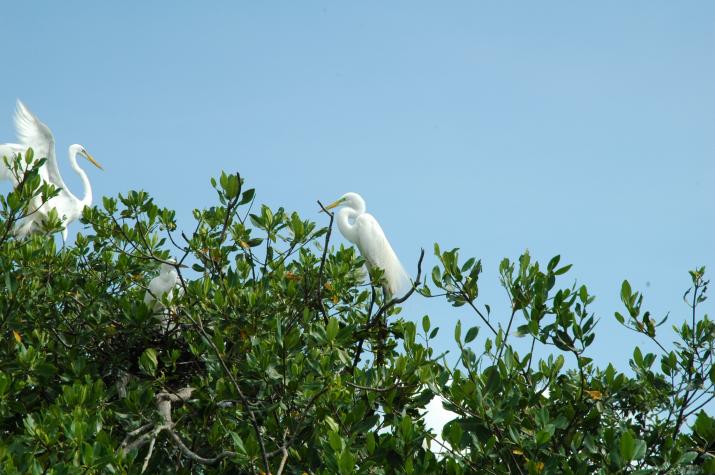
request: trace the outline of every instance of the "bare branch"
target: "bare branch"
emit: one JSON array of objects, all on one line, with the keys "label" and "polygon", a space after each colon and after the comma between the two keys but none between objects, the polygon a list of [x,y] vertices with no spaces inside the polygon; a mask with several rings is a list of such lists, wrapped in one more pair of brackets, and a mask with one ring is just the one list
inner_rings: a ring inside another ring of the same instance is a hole
[{"label": "bare branch", "polygon": [[[405,301],[414,293],[421,280],[423,259],[425,254],[424,249],[421,249],[417,267],[417,274],[412,286],[405,295],[399,298],[394,298],[381,306],[373,318],[368,312],[368,320],[364,329],[366,331],[375,325],[383,314],[388,310],[396,305]],[[364,338],[359,341],[359,343],[355,353],[351,370],[355,368],[359,362],[363,350]],[[375,297],[375,290],[373,286],[372,290],[373,296],[370,305],[370,313]]]},{"label": "bare branch", "polygon": [[[122,452],[126,454],[149,443],[149,449],[143,463],[141,473],[145,472],[147,468],[152,455],[156,440],[162,431],[168,432],[175,444],[186,457],[198,463],[205,464],[213,464],[227,457],[235,456],[236,452],[224,451],[213,457],[202,457],[189,449],[174,429],[175,425],[171,417],[172,403],[187,401],[190,397],[195,388],[185,387],[173,393],[169,392],[161,392],[156,395],[157,410],[161,419],[161,424],[148,423],[129,433],[122,444]],[[146,431],[131,443],[127,443],[129,439],[142,433]]]},{"label": "bare branch", "polygon": [[328,317],[323,301],[322,295],[324,270],[328,249],[330,239],[332,231],[334,219],[334,214],[327,210],[319,200],[317,202],[321,208],[330,218],[329,225],[328,225],[319,269],[317,294],[318,304],[326,322],[328,321]]},{"label": "bare branch", "polygon": [[421,280],[423,258],[425,253],[424,249],[421,249],[421,251],[417,267],[417,275],[410,289],[401,298],[394,298],[381,306],[378,311],[372,319],[372,322],[375,322],[390,309],[396,305],[405,302],[415,291]]}]

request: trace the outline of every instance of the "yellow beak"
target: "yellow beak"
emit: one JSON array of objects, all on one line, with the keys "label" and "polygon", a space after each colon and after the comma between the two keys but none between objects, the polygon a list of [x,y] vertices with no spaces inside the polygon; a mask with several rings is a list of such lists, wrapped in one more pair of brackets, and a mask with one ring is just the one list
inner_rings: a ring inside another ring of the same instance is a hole
[{"label": "yellow beak", "polygon": [[341,199],[338,200],[325,207],[326,210],[329,210],[334,208],[340,205],[343,201],[342,197]]},{"label": "yellow beak", "polygon": [[103,170],[103,167],[93,158],[91,154],[90,154],[85,150],[84,149],[83,153],[85,157],[86,157],[88,161],[101,170]]}]

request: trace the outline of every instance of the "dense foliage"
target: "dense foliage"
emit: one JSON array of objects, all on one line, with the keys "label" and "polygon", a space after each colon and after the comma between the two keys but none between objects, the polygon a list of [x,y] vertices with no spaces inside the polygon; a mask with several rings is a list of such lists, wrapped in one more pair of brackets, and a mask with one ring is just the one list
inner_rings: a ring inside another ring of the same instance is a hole
[{"label": "dense foliage", "polygon": [[[510,314],[495,316],[479,298],[480,262],[473,258],[461,261],[457,250],[434,249],[439,265],[429,272],[410,269],[417,282],[408,294],[385,303],[379,284],[379,270],[366,278],[361,257],[353,248],[332,245],[332,215],[318,225],[286,210],[258,206],[239,176],[222,174],[213,184],[219,199],[214,207],[196,211],[193,233],[178,232],[173,211],[157,206],[147,192],[132,191],[83,212],[84,230],[71,245],[61,246],[49,235],[62,225],[51,215],[45,233],[17,241],[11,233],[16,222],[57,191],[39,182],[36,165],[27,169],[14,162],[20,183],[0,201],[0,472],[5,473],[365,473],[452,474],[475,473],[715,473],[715,420],[706,412],[714,396],[713,323],[699,310],[708,290],[703,269],[693,270],[687,319],[677,319],[677,342],[664,342],[656,335],[660,323],[643,308],[643,298],[624,281],[621,296],[625,309],[615,315],[626,331],[642,333],[657,343],[658,355],[634,349],[627,374],[612,365],[599,369],[587,355],[596,340],[597,317],[588,309],[594,298],[585,286],[567,285],[569,267],[555,257],[545,267],[524,256],[502,262],[498,273],[510,299]],[[441,350],[431,345],[438,331],[427,316],[400,315],[400,305],[405,299],[442,298],[473,310],[476,326],[457,323],[453,334],[461,354],[456,366],[448,365]],[[146,289],[161,262],[177,266],[179,287],[163,299],[164,308],[144,304]],[[424,407],[436,394],[455,415],[440,434],[429,433],[423,421]],[[520,355],[512,344],[517,335],[533,350]],[[548,349],[548,359],[531,357],[537,346]]]}]

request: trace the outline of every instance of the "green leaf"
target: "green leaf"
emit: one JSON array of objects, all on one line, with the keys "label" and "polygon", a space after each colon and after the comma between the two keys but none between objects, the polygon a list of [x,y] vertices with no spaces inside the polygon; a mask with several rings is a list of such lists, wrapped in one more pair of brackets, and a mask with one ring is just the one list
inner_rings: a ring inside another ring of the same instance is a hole
[{"label": "green leaf", "polygon": [[342,439],[337,431],[330,431],[328,434],[328,440],[331,447],[336,453],[342,451],[343,443]]},{"label": "green leaf", "polygon": [[695,422],[693,426],[693,429],[698,436],[705,440],[706,445],[710,445],[715,439],[715,420],[709,416],[702,410],[698,414]]},{"label": "green leaf", "polygon": [[636,366],[641,367],[643,366],[643,357],[640,348],[636,346],[633,353],[634,363],[635,361]]},{"label": "green leaf", "polygon": [[155,349],[151,348],[147,348],[140,357],[139,361],[139,365],[142,370],[147,374],[154,376],[158,363],[157,353]]},{"label": "green leaf", "polygon": [[423,319],[422,320],[422,327],[424,332],[426,333],[429,331],[430,327],[430,320],[428,315],[424,315]]},{"label": "green leaf", "polygon": [[367,449],[369,454],[373,454],[376,446],[374,434],[372,432],[368,432],[366,438],[366,443]]},{"label": "green leaf", "polygon": [[325,416],[325,421],[328,426],[332,431],[337,433],[340,429],[338,425],[334,419],[330,416]]},{"label": "green leaf", "polygon": [[276,341],[280,344],[282,344],[283,338],[283,330],[282,321],[280,317],[276,317]]},{"label": "green leaf", "polygon": [[406,416],[402,418],[400,425],[400,429],[402,434],[405,439],[409,439],[410,436],[412,431],[412,422],[409,416]]},{"label": "green leaf", "polygon": [[560,260],[560,255],[556,255],[551,259],[547,265],[547,269],[550,271],[556,268]]},{"label": "green leaf", "polygon": [[678,465],[688,465],[692,463],[698,456],[698,453],[694,451],[689,451],[684,454],[678,459],[677,464]]},{"label": "green leaf", "polygon": [[239,453],[246,454],[246,449],[244,445],[243,441],[240,436],[236,433],[232,431],[231,430],[230,434],[233,440],[234,445],[234,449]]},{"label": "green leaf", "polygon": [[441,276],[440,269],[436,266],[432,269],[432,274],[431,274],[433,282],[437,287],[441,288]]},{"label": "green leaf", "polygon": [[454,338],[457,343],[457,344],[461,344],[461,321],[458,320],[455,326],[454,333]]},{"label": "green leaf", "polygon": [[552,433],[546,430],[542,430],[536,433],[536,441],[537,445],[542,445],[546,443],[551,439]]},{"label": "green leaf", "polygon": [[469,269],[474,265],[476,259],[473,257],[467,260],[461,268],[461,272],[465,272]]},{"label": "green leaf", "polygon": [[636,446],[635,440],[632,434],[629,430],[622,433],[620,441],[620,452],[621,458],[625,461],[630,461],[634,459],[635,452]]},{"label": "green leaf", "polygon": [[446,435],[447,435],[449,443],[455,448],[460,448],[461,444],[462,434],[463,436],[463,430],[461,426],[458,422],[454,422],[448,425],[449,429]]},{"label": "green leaf", "polygon": [[486,381],[484,391],[488,393],[492,393],[501,387],[501,377],[497,366],[491,366],[485,369],[484,374],[486,377]]},{"label": "green leaf", "polygon": [[341,475],[348,475],[354,473],[355,467],[355,458],[347,448],[343,450],[339,458],[339,469]]},{"label": "green leaf", "polygon": [[336,318],[330,318],[326,329],[326,333],[329,341],[333,342],[338,333],[339,329],[339,324]]},{"label": "green leaf", "polygon": [[583,441],[584,446],[591,454],[595,454],[598,450],[594,442],[594,437],[590,434],[586,434]]},{"label": "green leaf", "polygon": [[277,371],[273,365],[269,365],[266,369],[266,375],[271,379],[275,381],[283,379],[283,376]]},{"label": "green leaf", "polygon": [[465,337],[464,343],[469,343],[475,339],[478,334],[479,330],[479,327],[475,326],[469,329]]},{"label": "green leaf", "polygon": [[252,201],[255,195],[255,190],[253,189],[249,189],[244,192],[243,191],[242,197],[239,203],[237,204],[241,205],[244,205]]},{"label": "green leaf", "polygon": [[569,264],[555,271],[554,274],[558,276],[558,275],[562,275],[566,273],[571,269],[572,265],[573,264]]},{"label": "green leaf", "polygon": [[371,415],[373,416],[366,417],[360,420],[360,421],[353,425],[352,430],[358,433],[366,433],[379,422],[380,417],[377,415]]},{"label": "green leaf", "polygon": [[635,450],[633,456],[633,460],[640,460],[644,458],[646,453],[647,447],[647,446],[645,441],[640,439],[636,439],[635,444]]},{"label": "green leaf", "polygon": [[630,300],[632,293],[631,287],[628,281],[624,280],[622,283],[621,290],[621,299],[626,305],[630,305]]},{"label": "green leaf", "polygon": [[618,322],[622,324],[624,324],[625,320],[622,314],[618,312],[615,312],[615,317]]}]

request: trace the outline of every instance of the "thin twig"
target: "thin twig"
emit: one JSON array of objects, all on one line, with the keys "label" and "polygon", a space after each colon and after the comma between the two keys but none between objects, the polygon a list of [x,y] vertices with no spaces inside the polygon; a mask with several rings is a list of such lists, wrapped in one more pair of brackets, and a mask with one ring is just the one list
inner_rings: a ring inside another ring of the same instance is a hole
[{"label": "thin twig", "polygon": [[324,305],[322,296],[323,286],[324,269],[334,220],[334,214],[327,210],[319,200],[317,202],[323,211],[330,217],[323,248],[319,270],[318,281],[318,294],[317,296],[319,307],[323,315],[325,321],[327,324],[328,318],[327,313]]},{"label": "thin twig", "polygon": [[202,324],[191,316],[188,312],[183,312],[185,314],[213,350],[217,357],[224,371],[231,381],[238,394],[241,401],[245,409],[248,414],[259,444],[264,465],[267,473],[270,473],[270,467],[268,455],[258,422],[254,412],[251,407],[247,398],[241,389],[240,386],[225,361],[216,345],[204,329]]},{"label": "thin twig", "polygon": [[372,325],[384,314],[390,309],[396,305],[404,302],[413,294],[420,282],[422,270],[422,264],[425,252],[423,248],[421,251],[417,267],[417,275],[410,289],[400,298],[394,298],[381,306],[378,311],[372,319]]},{"label": "thin twig", "polygon": [[[388,310],[394,306],[407,300],[415,291],[421,280],[422,268],[422,264],[424,256],[424,249],[421,249],[420,255],[417,266],[417,275],[411,287],[406,294],[399,298],[394,298],[381,306],[373,318],[368,312],[368,320],[364,329],[366,331],[373,327],[379,320],[382,315]],[[359,362],[363,349],[364,337],[358,344],[351,368],[353,371]],[[373,298],[370,305],[371,310],[375,297],[375,290],[373,286],[372,290],[373,294]]]},{"label": "thin twig", "polygon": [[390,386],[382,388],[378,387],[365,386],[352,383],[348,381],[344,381],[343,383],[354,388],[367,391],[371,391],[379,393],[388,392],[397,388],[404,388],[416,386],[417,385],[402,385],[398,383],[395,383]]}]

